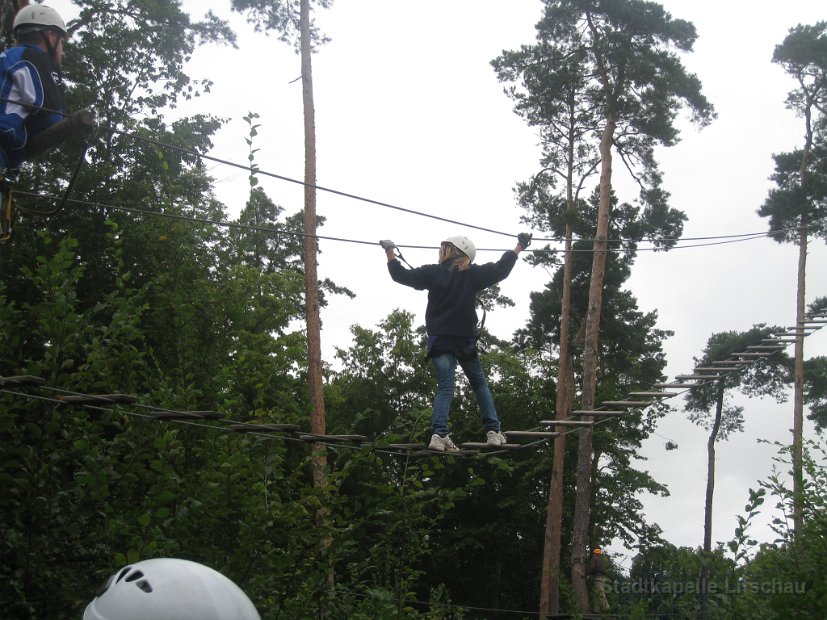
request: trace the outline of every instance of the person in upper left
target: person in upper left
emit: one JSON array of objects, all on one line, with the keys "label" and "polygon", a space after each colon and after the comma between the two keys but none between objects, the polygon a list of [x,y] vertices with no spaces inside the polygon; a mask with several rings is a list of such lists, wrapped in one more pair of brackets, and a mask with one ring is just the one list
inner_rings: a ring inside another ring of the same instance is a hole
[{"label": "person in upper left", "polygon": [[27,146],[34,136],[64,119],[64,101],[61,69],[64,53],[63,48],[69,34],[63,19],[53,8],[34,3],[18,10],[13,23],[13,34],[17,45],[0,54],[0,173],[14,172],[27,157]]}]

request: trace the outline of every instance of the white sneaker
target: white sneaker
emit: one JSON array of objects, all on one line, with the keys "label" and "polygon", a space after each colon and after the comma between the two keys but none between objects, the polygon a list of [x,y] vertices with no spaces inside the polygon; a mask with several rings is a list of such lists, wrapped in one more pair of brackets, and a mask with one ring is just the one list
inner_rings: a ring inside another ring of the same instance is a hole
[{"label": "white sneaker", "polygon": [[452,441],[449,434],[444,437],[433,433],[428,449],[442,452],[449,451],[459,451],[459,447]]},{"label": "white sneaker", "polygon": [[487,445],[497,447],[501,446],[507,443],[506,438],[502,432],[498,431],[489,430],[486,434],[487,434]]}]

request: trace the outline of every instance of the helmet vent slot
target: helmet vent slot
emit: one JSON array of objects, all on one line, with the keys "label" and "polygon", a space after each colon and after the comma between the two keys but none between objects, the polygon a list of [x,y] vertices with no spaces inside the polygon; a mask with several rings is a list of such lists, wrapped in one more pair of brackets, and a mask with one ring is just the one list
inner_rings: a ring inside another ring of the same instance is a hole
[{"label": "helmet vent slot", "polygon": [[136,583],[137,587],[141,589],[143,591],[147,593],[151,593],[153,590],[149,582],[145,579],[142,579]]},{"label": "helmet vent slot", "polygon": [[118,575],[116,580],[114,581],[117,583],[121,581],[127,573],[131,570],[132,566],[128,566],[123,569],[122,569]]},{"label": "helmet vent slot", "polygon": [[144,577],[144,575],[142,571],[138,570],[136,571],[135,571],[127,577],[125,581],[127,582],[131,582],[135,581]]}]

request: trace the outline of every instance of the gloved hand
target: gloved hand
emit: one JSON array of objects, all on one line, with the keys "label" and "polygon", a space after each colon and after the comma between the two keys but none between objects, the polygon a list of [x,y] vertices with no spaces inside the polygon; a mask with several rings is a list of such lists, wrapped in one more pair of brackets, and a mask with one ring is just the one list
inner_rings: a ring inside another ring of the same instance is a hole
[{"label": "gloved hand", "polygon": [[87,109],[79,109],[72,113],[69,118],[74,125],[86,128],[89,128],[97,126],[98,122],[91,111]]},{"label": "gloved hand", "polygon": [[380,240],[379,243],[381,247],[385,250],[386,250],[397,247],[393,241],[385,239],[386,240]]},{"label": "gloved hand", "polygon": [[518,244],[524,249],[528,248],[531,242],[532,238],[532,233],[519,233],[517,237]]}]

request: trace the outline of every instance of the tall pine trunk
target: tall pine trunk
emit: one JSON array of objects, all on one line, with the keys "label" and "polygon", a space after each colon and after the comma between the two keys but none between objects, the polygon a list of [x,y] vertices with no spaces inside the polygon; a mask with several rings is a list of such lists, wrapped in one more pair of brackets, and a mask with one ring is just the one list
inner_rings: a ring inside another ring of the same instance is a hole
[{"label": "tall pine trunk", "polygon": [[708,605],[709,583],[710,568],[709,564],[712,558],[712,525],[713,503],[715,480],[715,460],[716,452],[715,447],[721,424],[723,410],[724,388],[723,382],[719,380],[715,416],[707,446],[707,479],[704,510],[704,529],[703,552],[700,577],[701,585],[701,594],[700,616],[701,620],[707,620],[709,616]]},{"label": "tall pine trunk", "polygon": [[[803,513],[803,417],[804,397],[803,393],[804,379],[804,335],[801,328],[805,319],[806,260],[808,245],[808,220],[806,215],[802,215],[799,222],[799,251],[797,271],[796,328],[796,340],[794,350],[794,412],[792,458],[793,480],[793,512],[794,534],[798,535],[802,531],[804,518]],[[805,139],[799,171],[799,181],[802,186],[806,184],[808,175],[808,167],[814,137],[812,121],[812,110],[814,103],[809,94],[806,95],[807,104],[804,109],[805,131]]]},{"label": "tall pine trunk", "polygon": [[[553,459],[546,520],[541,582],[540,613],[541,620],[548,614],[558,614],[560,599],[559,595],[563,504],[563,489],[566,439],[564,426],[554,428],[560,434],[555,438],[553,446]],[[561,314],[560,347],[556,401],[556,419],[561,420],[570,416],[573,400],[573,372],[569,347],[572,260],[572,227],[567,223],[566,232],[563,286]],[[569,199],[569,210],[573,209],[573,200]]]},{"label": "tall pine trunk", "polygon": [[[600,322],[609,226],[611,198],[612,160],[611,152],[616,125],[615,114],[607,109],[606,120],[600,144],[601,169],[597,223],[593,249],[593,258],[585,332],[581,405],[583,410],[594,410],[595,398],[599,351]],[[588,557],[588,534],[590,519],[592,452],[593,429],[587,425],[579,434],[575,506],[571,548],[572,571],[571,576],[573,593],[579,609],[584,612],[589,610],[589,600],[586,576],[586,561]]]},{"label": "tall pine trunk", "polygon": [[[540,618],[544,620],[547,614],[558,614],[560,605],[561,547],[564,493],[564,471],[566,442],[565,427],[559,426],[554,428],[559,434],[553,442],[553,458],[546,517],[543,558],[541,575]],[[572,267],[573,228],[571,223],[576,212],[576,205],[573,181],[575,150],[574,122],[571,122],[568,143],[568,163],[566,183],[566,208],[565,253],[563,271],[563,286],[561,304],[558,375],[556,402],[556,419],[561,420],[570,417],[574,399],[574,380],[570,346]],[[572,90],[568,102],[573,118],[575,105],[575,94]]]},{"label": "tall pine trunk", "polygon": [[[305,144],[304,229],[303,249],[305,270],[305,304],[308,351],[308,379],[311,408],[310,419],[311,432],[315,434],[325,434],[326,430],[322,375],[320,301],[318,286],[317,257],[316,178],[316,155],[315,114],[312,77],[309,0],[300,0],[300,42]],[[325,445],[312,444],[311,464],[314,486],[323,490],[327,485],[327,462]],[[322,535],[320,541],[321,553],[324,558],[331,543],[327,530],[329,512],[323,501],[317,517]],[[327,588],[333,588],[333,571],[328,573]],[[322,608],[326,597],[322,594]]]},{"label": "tall pine trunk", "polygon": [[794,531],[796,535],[800,534],[804,525],[803,504],[803,418],[804,398],[803,394],[804,378],[804,335],[801,328],[805,319],[805,290],[806,262],[808,243],[807,221],[803,221],[799,231],[799,249],[797,283],[796,323],[796,338],[794,350],[794,412],[792,461],[793,469],[793,515]]}]

